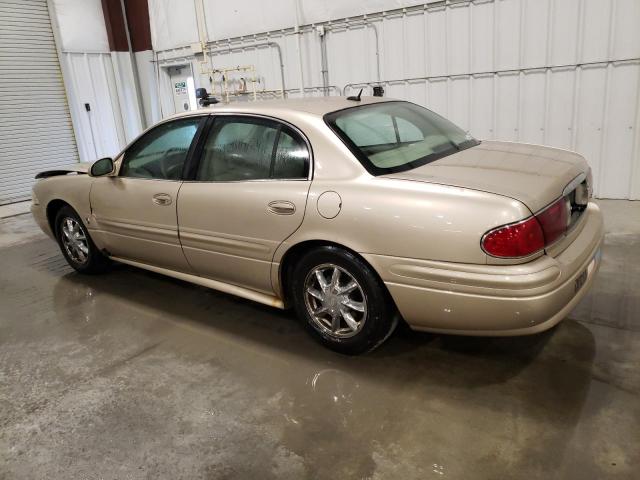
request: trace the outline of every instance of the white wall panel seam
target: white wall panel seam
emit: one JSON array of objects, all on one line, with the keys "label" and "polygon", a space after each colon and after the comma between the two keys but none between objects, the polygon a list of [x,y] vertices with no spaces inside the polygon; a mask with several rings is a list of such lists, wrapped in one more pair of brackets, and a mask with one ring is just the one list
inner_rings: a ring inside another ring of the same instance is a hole
[{"label": "white wall panel seam", "polygon": [[[107,153],[111,151],[114,155],[120,148],[123,148],[127,144],[119,102],[112,102],[112,107],[110,110],[118,141],[118,148],[114,150],[114,145],[109,145],[106,150]],[[109,98],[117,98],[117,91],[114,73],[110,61],[107,68],[107,55],[100,55],[100,66],[102,75],[106,79],[109,96]]]},{"label": "white wall panel seam", "polygon": [[[577,141],[578,131],[579,100],[581,91],[581,68],[577,68],[574,77],[574,88],[572,120],[571,129],[571,148],[575,150]],[[584,36],[584,28],[585,14],[584,1],[579,1],[579,17],[575,57],[576,63],[580,63],[583,58],[582,51]]]},{"label": "white wall panel seam", "polygon": [[636,93],[635,117],[633,129],[634,129],[634,138],[632,150],[632,160],[631,173],[629,176],[629,185],[630,199],[636,200],[640,200],[640,75],[639,73],[637,82]]},{"label": "white wall panel seam", "polygon": [[[602,116],[602,133],[600,141],[600,153],[597,160],[598,169],[598,173],[594,187],[594,192],[597,196],[602,189],[603,175],[603,159],[606,153],[605,149],[607,142],[610,95],[611,74],[612,64],[608,62],[606,69],[603,109]],[[614,34],[615,16],[616,12],[617,0],[612,0],[612,6],[610,10],[609,28],[609,32],[607,44],[607,54],[609,57],[612,53]]]}]

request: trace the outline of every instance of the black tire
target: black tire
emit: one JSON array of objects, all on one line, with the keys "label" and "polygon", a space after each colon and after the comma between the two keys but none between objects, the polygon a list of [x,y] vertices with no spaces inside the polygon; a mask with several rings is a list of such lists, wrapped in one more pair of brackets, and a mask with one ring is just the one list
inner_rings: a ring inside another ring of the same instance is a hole
[{"label": "black tire", "polygon": [[[54,223],[55,227],[55,235],[63,255],[70,266],[80,273],[87,274],[95,274],[105,272],[110,263],[108,258],[100,252],[93,242],[89,234],[87,229],[79,216],[71,206],[64,206],[57,212]],[[79,250],[72,246],[68,247],[64,240],[65,234],[64,227],[69,222],[77,226],[75,231],[79,232],[85,238],[86,253],[82,252],[84,259],[80,258]]]},{"label": "black tire", "polygon": [[[391,335],[398,323],[398,316],[395,305],[386,288],[373,269],[357,256],[349,252],[334,246],[326,246],[312,250],[301,258],[293,268],[291,283],[291,299],[297,315],[314,338],[327,347],[342,354],[355,355],[373,350],[381,344]],[[339,319],[337,324],[332,323],[337,311],[342,312],[343,305],[357,305],[365,311],[348,311],[351,324],[350,326],[342,314],[338,314]],[[332,290],[333,282],[320,292],[321,287],[317,277],[318,269],[323,279],[332,278],[336,266],[339,272],[336,278],[336,287]],[[355,304],[337,293],[354,284],[350,281],[354,279],[358,286],[348,295],[355,295]],[[321,311],[325,307],[330,308],[331,314],[326,311],[315,317],[310,310]],[[309,287],[313,289],[315,294],[322,293],[322,300],[306,291]],[[327,296],[328,291],[333,291],[331,300]],[[358,323],[358,328],[353,328],[354,323]]]}]

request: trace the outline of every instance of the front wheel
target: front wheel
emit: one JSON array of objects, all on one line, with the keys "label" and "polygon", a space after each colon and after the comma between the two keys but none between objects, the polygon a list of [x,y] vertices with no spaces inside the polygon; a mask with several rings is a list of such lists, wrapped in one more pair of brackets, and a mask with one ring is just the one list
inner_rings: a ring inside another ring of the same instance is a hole
[{"label": "front wheel", "polygon": [[62,252],[69,265],[79,272],[88,274],[99,273],[105,271],[109,263],[108,258],[103,255],[94,244],[79,216],[71,207],[65,206],[58,211],[55,220],[55,233]]},{"label": "front wheel", "polygon": [[293,272],[292,287],[292,296],[294,307],[299,318],[303,320],[313,336],[330,349],[346,354],[360,354],[374,349],[390,336],[397,324],[398,319],[394,303],[383,284],[372,268],[352,253],[336,247],[328,246],[313,250],[300,259]]}]

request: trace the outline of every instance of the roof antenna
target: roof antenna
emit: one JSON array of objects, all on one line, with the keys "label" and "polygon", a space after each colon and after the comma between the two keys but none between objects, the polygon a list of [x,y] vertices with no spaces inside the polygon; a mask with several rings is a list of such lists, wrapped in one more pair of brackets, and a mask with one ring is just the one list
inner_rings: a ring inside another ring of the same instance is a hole
[{"label": "roof antenna", "polygon": [[361,95],[363,91],[363,89],[361,88],[357,96],[351,96],[347,97],[347,100],[354,101],[361,101]]}]

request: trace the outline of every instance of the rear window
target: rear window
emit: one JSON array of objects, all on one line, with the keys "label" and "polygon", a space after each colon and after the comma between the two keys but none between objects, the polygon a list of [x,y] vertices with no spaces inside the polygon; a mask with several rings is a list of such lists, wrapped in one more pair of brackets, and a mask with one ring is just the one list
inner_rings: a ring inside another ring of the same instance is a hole
[{"label": "rear window", "polygon": [[425,164],[479,144],[480,142],[449,121],[427,109],[408,102],[384,102],[345,109],[325,115],[325,121],[351,150],[371,174],[376,175],[405,171]]}]

